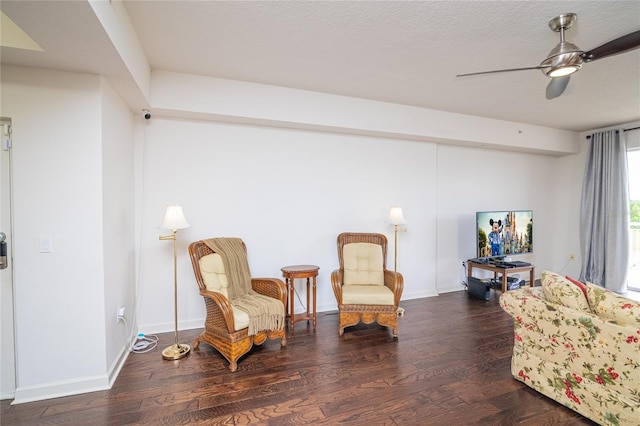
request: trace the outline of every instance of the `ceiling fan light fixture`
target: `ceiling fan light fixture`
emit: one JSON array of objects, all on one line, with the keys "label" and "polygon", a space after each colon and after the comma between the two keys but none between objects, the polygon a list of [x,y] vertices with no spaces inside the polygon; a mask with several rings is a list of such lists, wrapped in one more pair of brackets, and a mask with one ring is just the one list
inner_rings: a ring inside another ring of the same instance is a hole
[{"label": "ceiling fan light fixture", "polygon": [[561,42],[550,52],[548,57],[540,65],[542,72],[549,77],[560,77],[572,74],[580,70],[584,61],[581,55],[583,52],[570,42]]},{"label": "ceiling fan light fixture", "polygon": [[550,68],[547,73],[546,73],[548,77],[554,78],[566,76],[570,75],[578,71],[580,68],[579,66],[569,65],[570,66],[566,66],[557,68]]}]

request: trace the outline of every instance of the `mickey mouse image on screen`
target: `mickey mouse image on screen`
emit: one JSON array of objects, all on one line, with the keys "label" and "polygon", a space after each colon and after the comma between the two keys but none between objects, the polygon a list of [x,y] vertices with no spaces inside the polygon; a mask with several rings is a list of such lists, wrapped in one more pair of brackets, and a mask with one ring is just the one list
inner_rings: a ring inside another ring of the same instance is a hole
[{"label": "mickey mouse image on screen", "polygon": [[492,229],[488,235],[488,239],[491,246],[491,256],[500,256],[500,249],[502,237],[501,238],[502,228],[502,220],[495,221],[491,218],[489,221]]}]

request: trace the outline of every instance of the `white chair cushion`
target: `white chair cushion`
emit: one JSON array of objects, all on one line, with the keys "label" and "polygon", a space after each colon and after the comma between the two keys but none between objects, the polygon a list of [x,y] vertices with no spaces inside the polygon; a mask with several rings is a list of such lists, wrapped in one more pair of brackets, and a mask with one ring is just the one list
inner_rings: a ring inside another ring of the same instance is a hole
[{"label": "white chair cushion", "polygon": [[[225,272],[221,256],[216,253],[204,256],[199,259],[199,264],[204,283],[207,290],[219,293],[223,295],[228,299],[228,281]],[[234,331],[238,331],[248,327],[249,323],[249,316],[246,312],[239,309],[235,309],[232,304],[232,310],[234,321]]]},{"label": "white chair cushion", "polygon": [[215,252],[199,259],[199,264],[204,283],[207,290],[217,292],[222,294],[228,299],[228,283],[221,256]]},{"label": "white chair cushion", "polygon": [[240,309],[236,309],[232,304],[232,309],[234,320],[234,331],[238,331],[248,327],[249,325],[249,315],[245,312]]},{"label": "white chair cushion", "polygon": [[387,286],[371,285],[367,286],[359,285],[342,285],[342,304],[349,304],[380,305],[394,305],[394,294]]},{"label": "white chair cushion", "polygon": [[370,243],[351,243],[343,245],[344,275],[344,285],[371,285],[384,286],[383,257],[382,246]]}]

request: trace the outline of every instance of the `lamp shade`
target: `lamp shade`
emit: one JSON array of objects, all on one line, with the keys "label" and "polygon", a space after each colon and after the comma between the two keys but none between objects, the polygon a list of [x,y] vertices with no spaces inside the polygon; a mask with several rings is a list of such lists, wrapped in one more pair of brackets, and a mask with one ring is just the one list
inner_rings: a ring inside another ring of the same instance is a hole
[{"label": "lamp shade", "polygon": [[183,210],[181,205],[170,205],[167,206],[164,218],[162,222],[159,226],[160,229],[166,229],[170,230],[187,228],[191,226],[187,220],[184,215]]},{"label": "lamp shade", "polygon": [[406,224],[406,221],[403,215],[401,207],[393,206],[390,211],[388,218],[388,222],[395,225]]}]

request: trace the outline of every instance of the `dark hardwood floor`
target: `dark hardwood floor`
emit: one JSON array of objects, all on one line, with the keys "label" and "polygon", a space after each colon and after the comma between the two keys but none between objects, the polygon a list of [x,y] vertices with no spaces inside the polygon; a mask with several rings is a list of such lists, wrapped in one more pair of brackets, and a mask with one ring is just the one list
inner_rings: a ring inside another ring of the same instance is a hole
[{"label": "dark hardwood floor", "polygon": [[[406,301],[401,304],[407,312],[399,321],[399,339],[393,340],[390,330],[371,324],[348,328],[342,337],[338,337],[336,313],[319,313],[316,332],[304,322],[297,323],[294,333],[289,333],[287,347],[281,350],[279,342],[268,341],[240,359],[236,373],[228,371],[226,360],[205,343],[180,361],[163,361],[160,351],[173,342],[173,333],[161,334],[158,349],[146,354],[130,354],[112,390],[15,405],[1,401],[1,425],[118,425],[141,424],[166,425],[318,424],[391,425],[594,425],[590,421],[514,380],[510,373],[513,327],[510,317],[500,309],[496,293],[489,302],[471,298],[463,291],[435,297]],[[200,330],[180,331],[180,342],[190,343]]]}]

